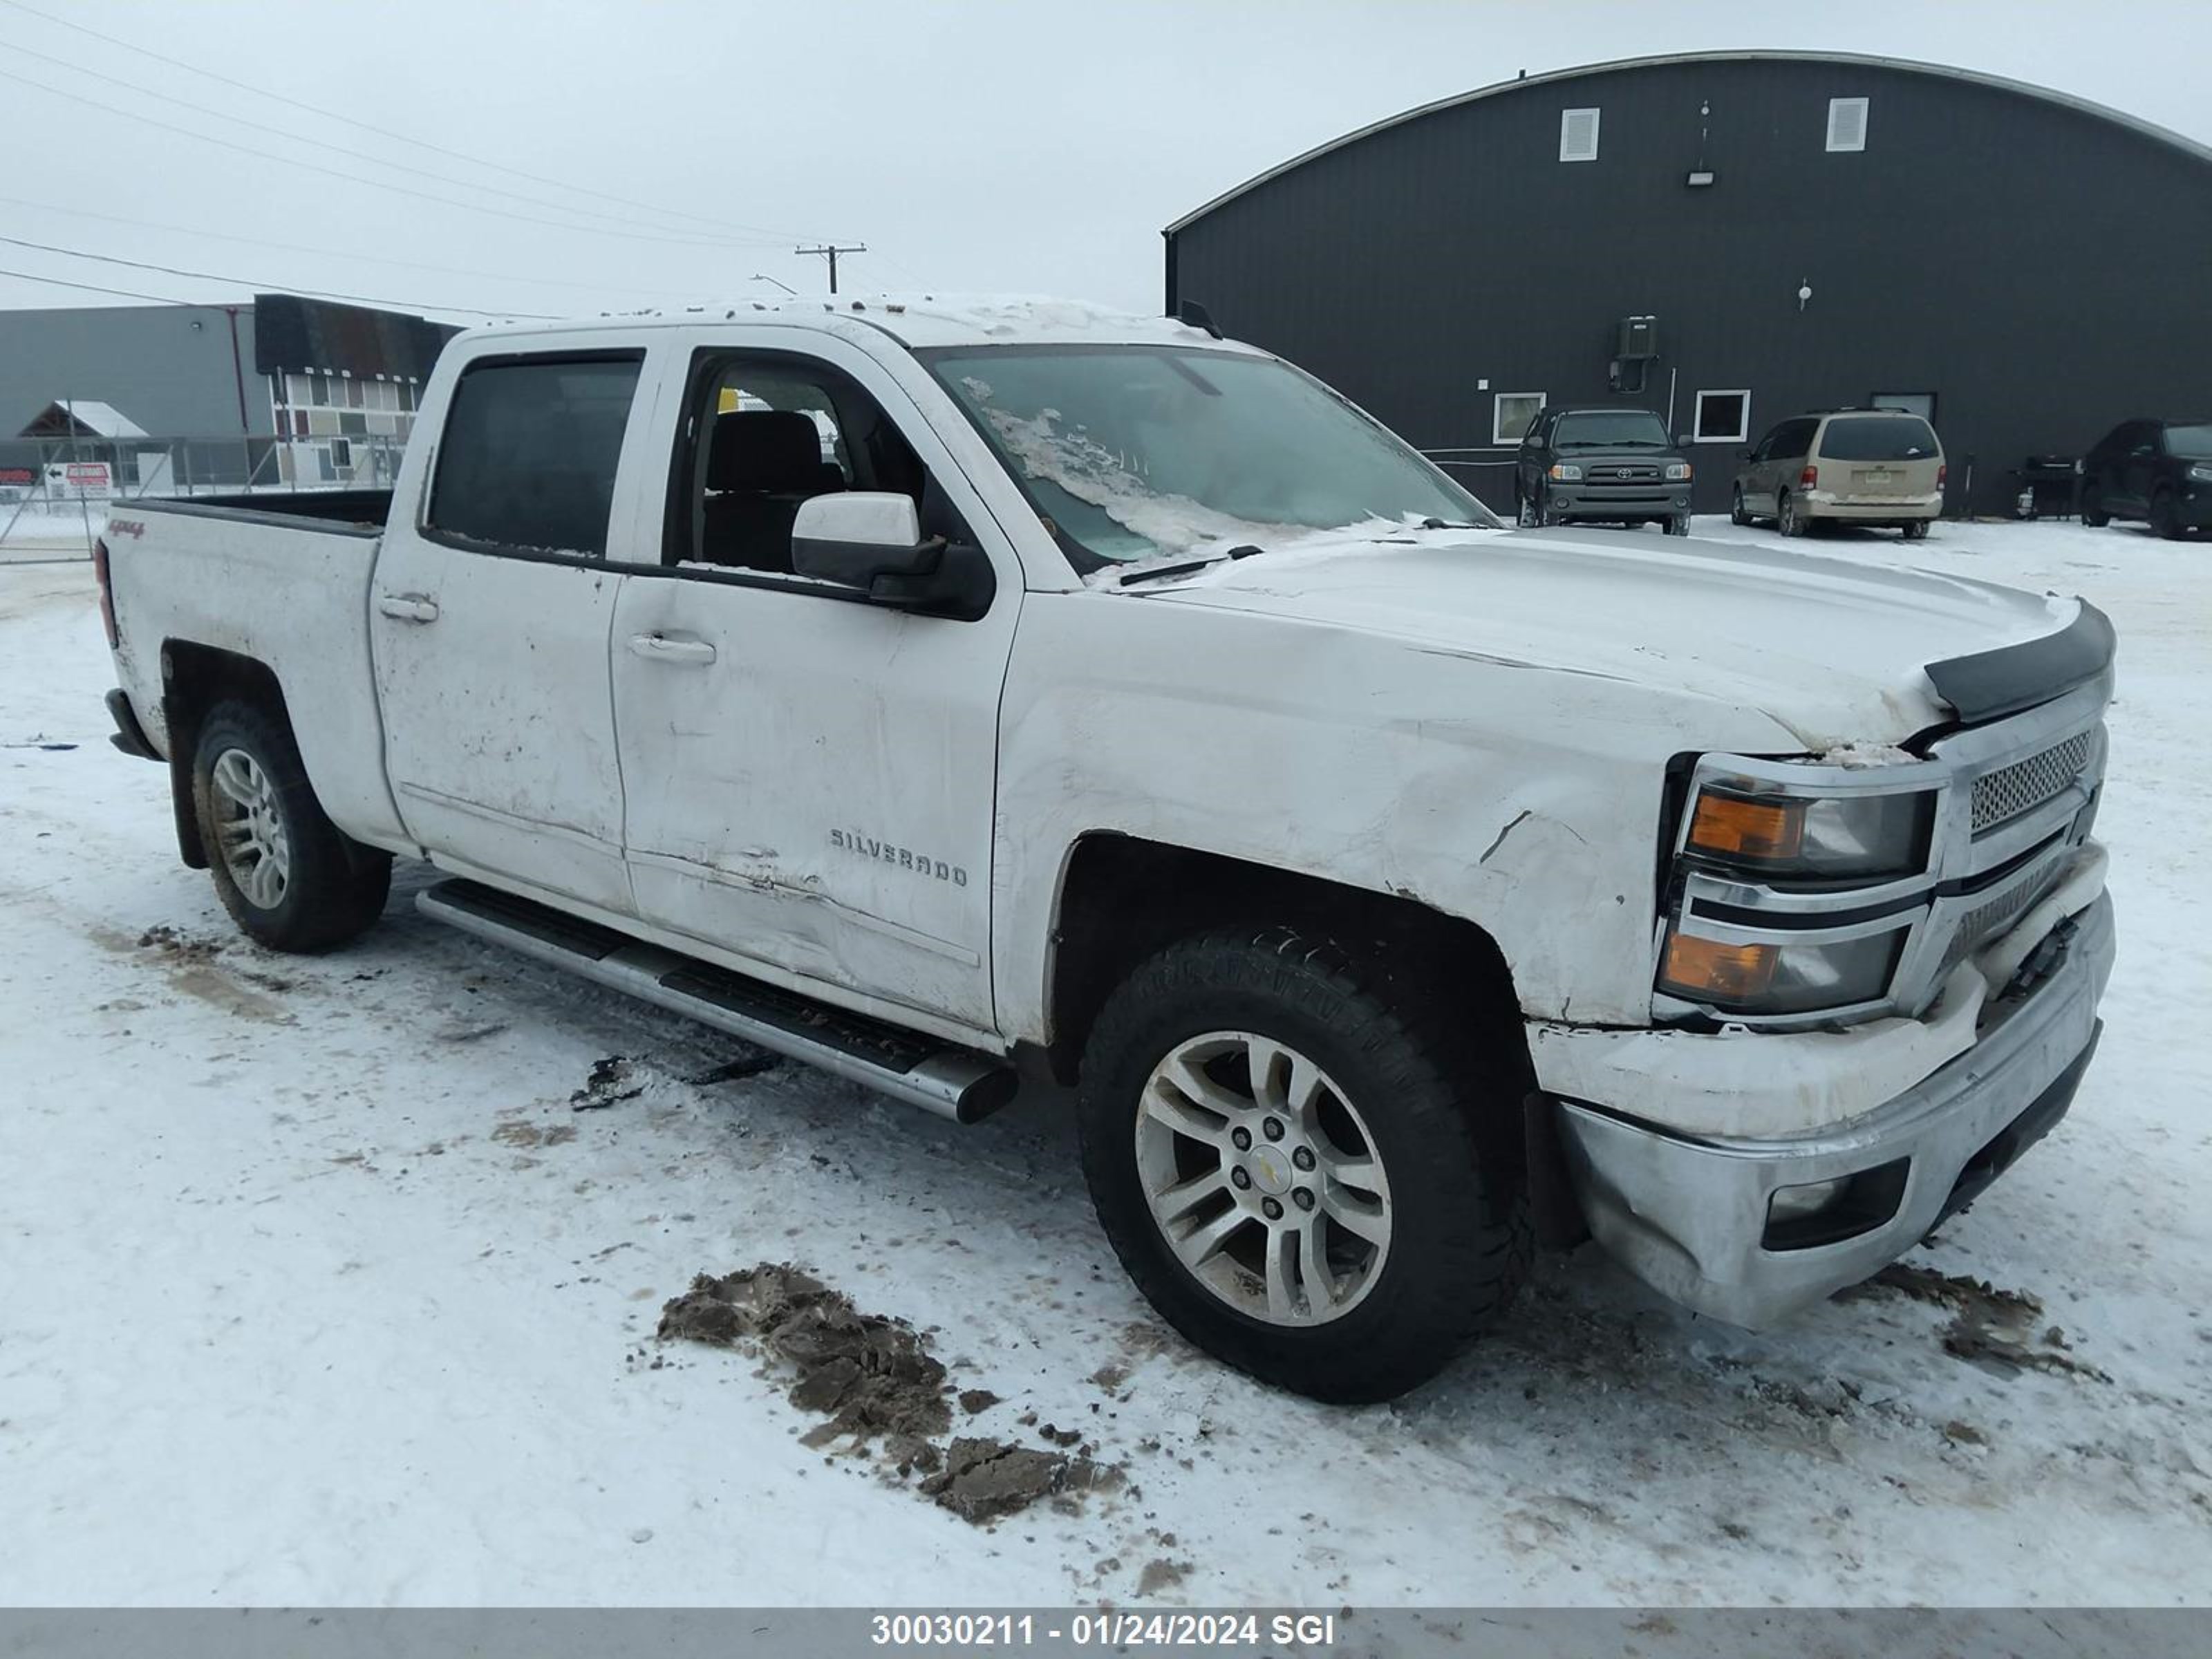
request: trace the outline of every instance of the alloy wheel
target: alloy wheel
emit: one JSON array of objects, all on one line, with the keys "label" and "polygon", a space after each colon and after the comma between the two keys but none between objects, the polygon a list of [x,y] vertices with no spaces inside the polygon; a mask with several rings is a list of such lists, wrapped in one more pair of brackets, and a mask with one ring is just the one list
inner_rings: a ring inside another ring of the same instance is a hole
[{"label": "alloy wheel", "polygon": [[1284,1042],[1248,1031],[1214,1031],[1178,1043],[1154,1068],[1144,1087],[1134,1132],[1138,1171],[1154,1222],[1183,1267],[1218,1300],[1250,1317],[1279,1326],[1316,1326],[1340,1317],[1358,1305],[1376,1283],[1390,1249],[1393,1213],[1389,1184],[1373,1136],[1355,1107],[1316,1062]]},{"label": "alloy wheel", "polygon": [[290,849],[283,820],[269,775],[250,753],[234,747],[218,756],[211,769],[216,839],[226,868],[241,893],[259,909],[273,909],[282,903],[290,879]]}]

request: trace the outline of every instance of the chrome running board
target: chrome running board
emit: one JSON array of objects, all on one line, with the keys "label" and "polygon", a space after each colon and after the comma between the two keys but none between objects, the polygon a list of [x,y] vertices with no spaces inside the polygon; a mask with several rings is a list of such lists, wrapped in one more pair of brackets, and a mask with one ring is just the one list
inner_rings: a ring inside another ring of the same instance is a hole
[{"label": "chrome running board", "polygon": [[850,1080],[957,1123],[972,1123],[1008,1103],[1016,1091],[1015,1073],[990,1057],[821,1003],[474,882],[452,878],[417,894],[416,908],[427,917]]}]

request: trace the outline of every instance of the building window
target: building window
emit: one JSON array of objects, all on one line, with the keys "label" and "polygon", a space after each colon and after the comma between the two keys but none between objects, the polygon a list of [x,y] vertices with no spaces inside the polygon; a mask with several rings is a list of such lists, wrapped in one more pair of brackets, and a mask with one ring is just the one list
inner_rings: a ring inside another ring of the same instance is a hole
[{"label": "building window", "polygon": [[350,441],[344,439],[333,440],[329,447],[331,459],[334,466],[342,471],[349,472],[353,464]]},{"label": "building window", "polygon": [[1692,435],[1697,442],[1742,442],[1748,434],[1750,394],[1747,389],[1699,390],[1694,398],[1695,421]]},{"label": "building window", "polygon": [[1595,161],[1598,154],[1600,110],[1595,107],[1562,109],[1561,112],[1559,159],[1563,162]]},{"label": "building window", "polygon": [[1495,395],[1493,408],[1493,443],[1498,445],[1518,445],[1544,405],[1547,393],[1540,392],[1499,392]]},{"label": "building window", "polygon": [[1936,396],[1932,392],[1875,392],[1869,399],[1870,407],[1899,410],[1916,415],[1932,425],[1936,416]]},{"label": "building window", "polygon": [[1828,152],[1861,152],[1865,150],[1869,104],[1868,97],[1832,99],[1829,102],[1826,147]]}]

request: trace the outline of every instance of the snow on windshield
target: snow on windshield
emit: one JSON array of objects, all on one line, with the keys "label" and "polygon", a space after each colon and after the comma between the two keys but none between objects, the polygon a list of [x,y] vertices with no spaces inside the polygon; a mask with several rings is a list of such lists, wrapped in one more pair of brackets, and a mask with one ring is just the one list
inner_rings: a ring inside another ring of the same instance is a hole
[{"label": "snow on windshield", "polygon": [[933,368],[1001,454],[1042,517],[1084,570],[1224,552],[1246,544],[1268,552],[1352,532],[1391,533],[1430,521],[1493,527],[1497,522],[1478,503],[1400,441],[1315,381],[1275,360],[1239,354],[1135,347],[987,349],[933,356]]},{"label": "snow on windshield", "polygon": [[1028,418],[993,404],[990,384],[970,375],[961,381],[1005,449],[1030,478],[1053,483],[1077,499],[1100,509],[1113,521],[1151,545],[1143,550],[1181,554],[1214,542],[1224,549],[1243,544],[1265,544],[1310,534],[1307,527],[1250,520],[1208,507],[1186,495],[1157,492],[1126,466],[1123,456],[1077,428],[1065,428],[1060,410],[1049,407]]}]

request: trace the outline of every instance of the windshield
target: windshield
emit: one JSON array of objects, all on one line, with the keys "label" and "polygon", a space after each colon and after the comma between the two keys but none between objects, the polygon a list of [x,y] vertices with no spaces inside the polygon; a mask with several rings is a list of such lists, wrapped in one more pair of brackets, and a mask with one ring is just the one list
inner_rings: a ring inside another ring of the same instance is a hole
[{"label": "windshield", "polygon": [[1934,459],[1939,453],[1936,439],[1926,421],[1916,416],[1900,414],[1832,419],[1819,445],[1823,459],[1844,460],[1913,460]]},{"label": "windshield", "polygon": [[2212,460],[2212,422],[2171,425],[2166,428],[2166,435],[2168,452],[2172,456],[2194,461]]},{"label": "windshield", "polygon": [[1594,447],[1672,447],[1665,426],[1654,413],[1640,410],[1571,412],[1560,416],[1553,440],[1554,447],[1561,449]]},{"label": "windshield", "polygon": [[994,447],[1079,568],[1247,546],[1270,550],[1321,532],[1361,526],[1395,530],[1426,521],[1502,528],[1482,505],[1399,440],[1308,376],[1276,360],[1176,346],[1049,346],[933,349],[920,355]]}]

